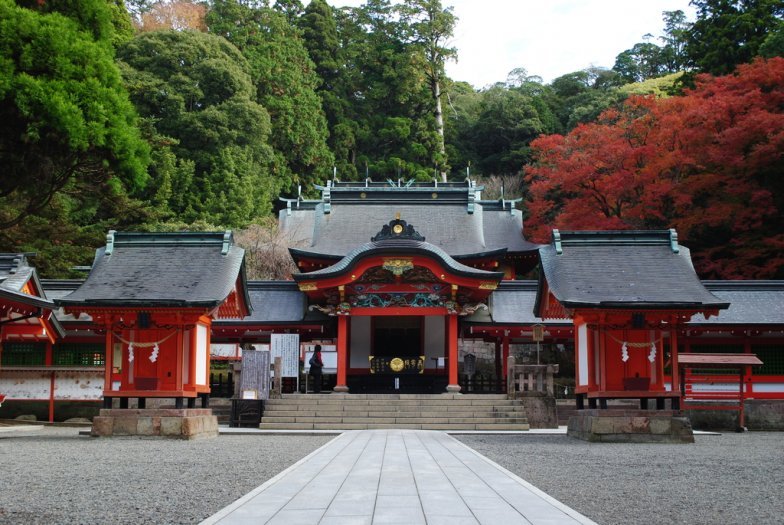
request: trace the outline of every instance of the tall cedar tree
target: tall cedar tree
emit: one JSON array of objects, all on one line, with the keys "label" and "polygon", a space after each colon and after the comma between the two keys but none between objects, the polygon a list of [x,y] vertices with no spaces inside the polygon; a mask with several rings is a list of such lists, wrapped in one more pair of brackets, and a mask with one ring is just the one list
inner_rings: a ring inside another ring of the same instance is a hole
[{"label": "tall cedar tree", "polygon": [[431,93],[433,113],[438,139],[437,150],[434,160],[443,180],[445,181],[448,164],[444,139],[444,121],[442,105],[442,92],[446,78],[445,65],[447,61],[457,59],[457,49],[449,46],[457,20],[451,7],[444,9],[440,0],[405,0],[398,8],[404,30],[408,31],[407,38],[420,58]]},{"label": "tall cedar tree", "polygon": [[353,143],[353,150],[349,153],[351,161],[358,172],[379,180],[390,178],[409,178],[432,179],[438,166],[439,137],[433,112],[433,101],[429,83],[422,66],[422,54],[405,38],[409,33],[390,0],[369,0],[362,7],[342,12],[337,21],[341,38],[344,67],[341,72],[342,85],[347,101],[345,114],[341,123],[333,129],[347,145]]},{"label": "tall cedar tree", "polygon": [[784,185],[780,176],[784,163],[784,58],[774,58],[740,66],[735,74],[721,77],[697,76],[697,87],[683,96],[664,99],[631,97],[620,111],[605,111],[598,123],[581,125],[566,136],[554,135],[542,137],[532,143],[537,163],[527,169],[531,198],[527,233],[539,241],[546,241],[551,228],[570,229],[623,229],[676,228],[685,244],[691,247],[697,271],[705,278],[784,278]]},{"label": "tall cedar tree", "polygon": [[[309,187],[312,182],[325,182],[335,160],[327,145],[328,130],[320,99],[316,92],[318,78],[298,29],[289,22],[285,15],[271,8],[262,6],[252,7],[236,0],[219,0],[214,2],[207,16],[209,32],[226,38],[240,50],[248,62],[257,100],[270,114],[272,129],[270,141],[276,153],[275,173],[282,183],[290,181]],[[296,2],[284,2],[285,6],[296,7]]]},{"label": "tall cedar tree", "polygon": [[784,0],[692,0],[691,4],[695,6],[697,11],[697,19],[691,27],[686,45],[685,52],[690,65],[701,72],[719,75],[731,73],[736,65],[749,62],[760,53],[760,49],[770,32],[780,28],[784,14]]}]

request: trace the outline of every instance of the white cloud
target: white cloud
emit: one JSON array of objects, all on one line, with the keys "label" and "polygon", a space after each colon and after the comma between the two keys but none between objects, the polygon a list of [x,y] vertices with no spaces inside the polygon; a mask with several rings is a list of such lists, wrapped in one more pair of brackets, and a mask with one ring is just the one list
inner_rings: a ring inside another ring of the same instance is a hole
[{"label": "white cloud", "polygon": [[[448,75],[456,80],[465,80],[478,87],[505,80],[509,70],[524,67],[530,75],[538,75],[549,81],[561,75],[591,66],[612,67],[617,54],[642,41],[642,36],[648,32],[658,36],[663,28],[662,11],[683,10],[692,20],[694,11],[687,0],[441,0],[444,6],[452,5],[459,20],[452,45],[458,48],[458,62],[447,64]],[[333,6],[358,6],[364,4],[364,0],[327,0]]]}]

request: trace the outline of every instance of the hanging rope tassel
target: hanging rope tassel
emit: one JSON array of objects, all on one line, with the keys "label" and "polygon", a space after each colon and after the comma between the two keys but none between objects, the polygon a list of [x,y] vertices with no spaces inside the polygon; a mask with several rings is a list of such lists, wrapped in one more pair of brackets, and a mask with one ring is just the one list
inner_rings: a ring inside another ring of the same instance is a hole
[{"label": "hanging rope tassel", "polygon": [[621,358],[624,363],[628,361],[629,360],[629,356],[628,352],[627,343],[624,341],[622,345],[621,352]]}]

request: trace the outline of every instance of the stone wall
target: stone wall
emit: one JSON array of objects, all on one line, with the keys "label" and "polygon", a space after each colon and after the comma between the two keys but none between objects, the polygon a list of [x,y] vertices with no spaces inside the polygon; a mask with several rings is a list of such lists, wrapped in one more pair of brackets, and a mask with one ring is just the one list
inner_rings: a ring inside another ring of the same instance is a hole
[{"label": "stone wall", "polygon": [[589,409],[577,411],[577,415],[569,417],[567,434],[572,437],[590,442],[624,443],[694,443],[693,433],[688,418],[679,416],[675,412],[663,410],[658,411],[607,409],[600,410]]},{"label": "stone wall", "polygon": [[[745,425],[748,430],[763,431],[784,431],[784,400],[746,400],[745,405]],[[694,428],[701,430],[736,430],[738,426],[738,411],[698,410],[688,410],[684,412],[690,419]]]}]

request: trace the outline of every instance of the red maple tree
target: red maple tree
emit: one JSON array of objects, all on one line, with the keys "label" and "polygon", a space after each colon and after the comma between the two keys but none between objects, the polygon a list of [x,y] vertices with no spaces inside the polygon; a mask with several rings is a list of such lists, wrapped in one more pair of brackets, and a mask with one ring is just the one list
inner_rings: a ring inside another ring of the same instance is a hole
[{"label": "red maple tree", "polygon": [[699,76],[695,88],[673,98],[631,97],[620,110],[605,111],[596,123],[581,125],[567,135],[542,136],[532,143],[535,162],[525,170],[530,192],[528,234],[540,242],[547,242],[551,229],[630,229],[677,228],[681,242],[690,247],[698,273],[705,278],[784,278],[784,116],[784,58],[774,58],[740,66],[734,74],[720,77]]}]

